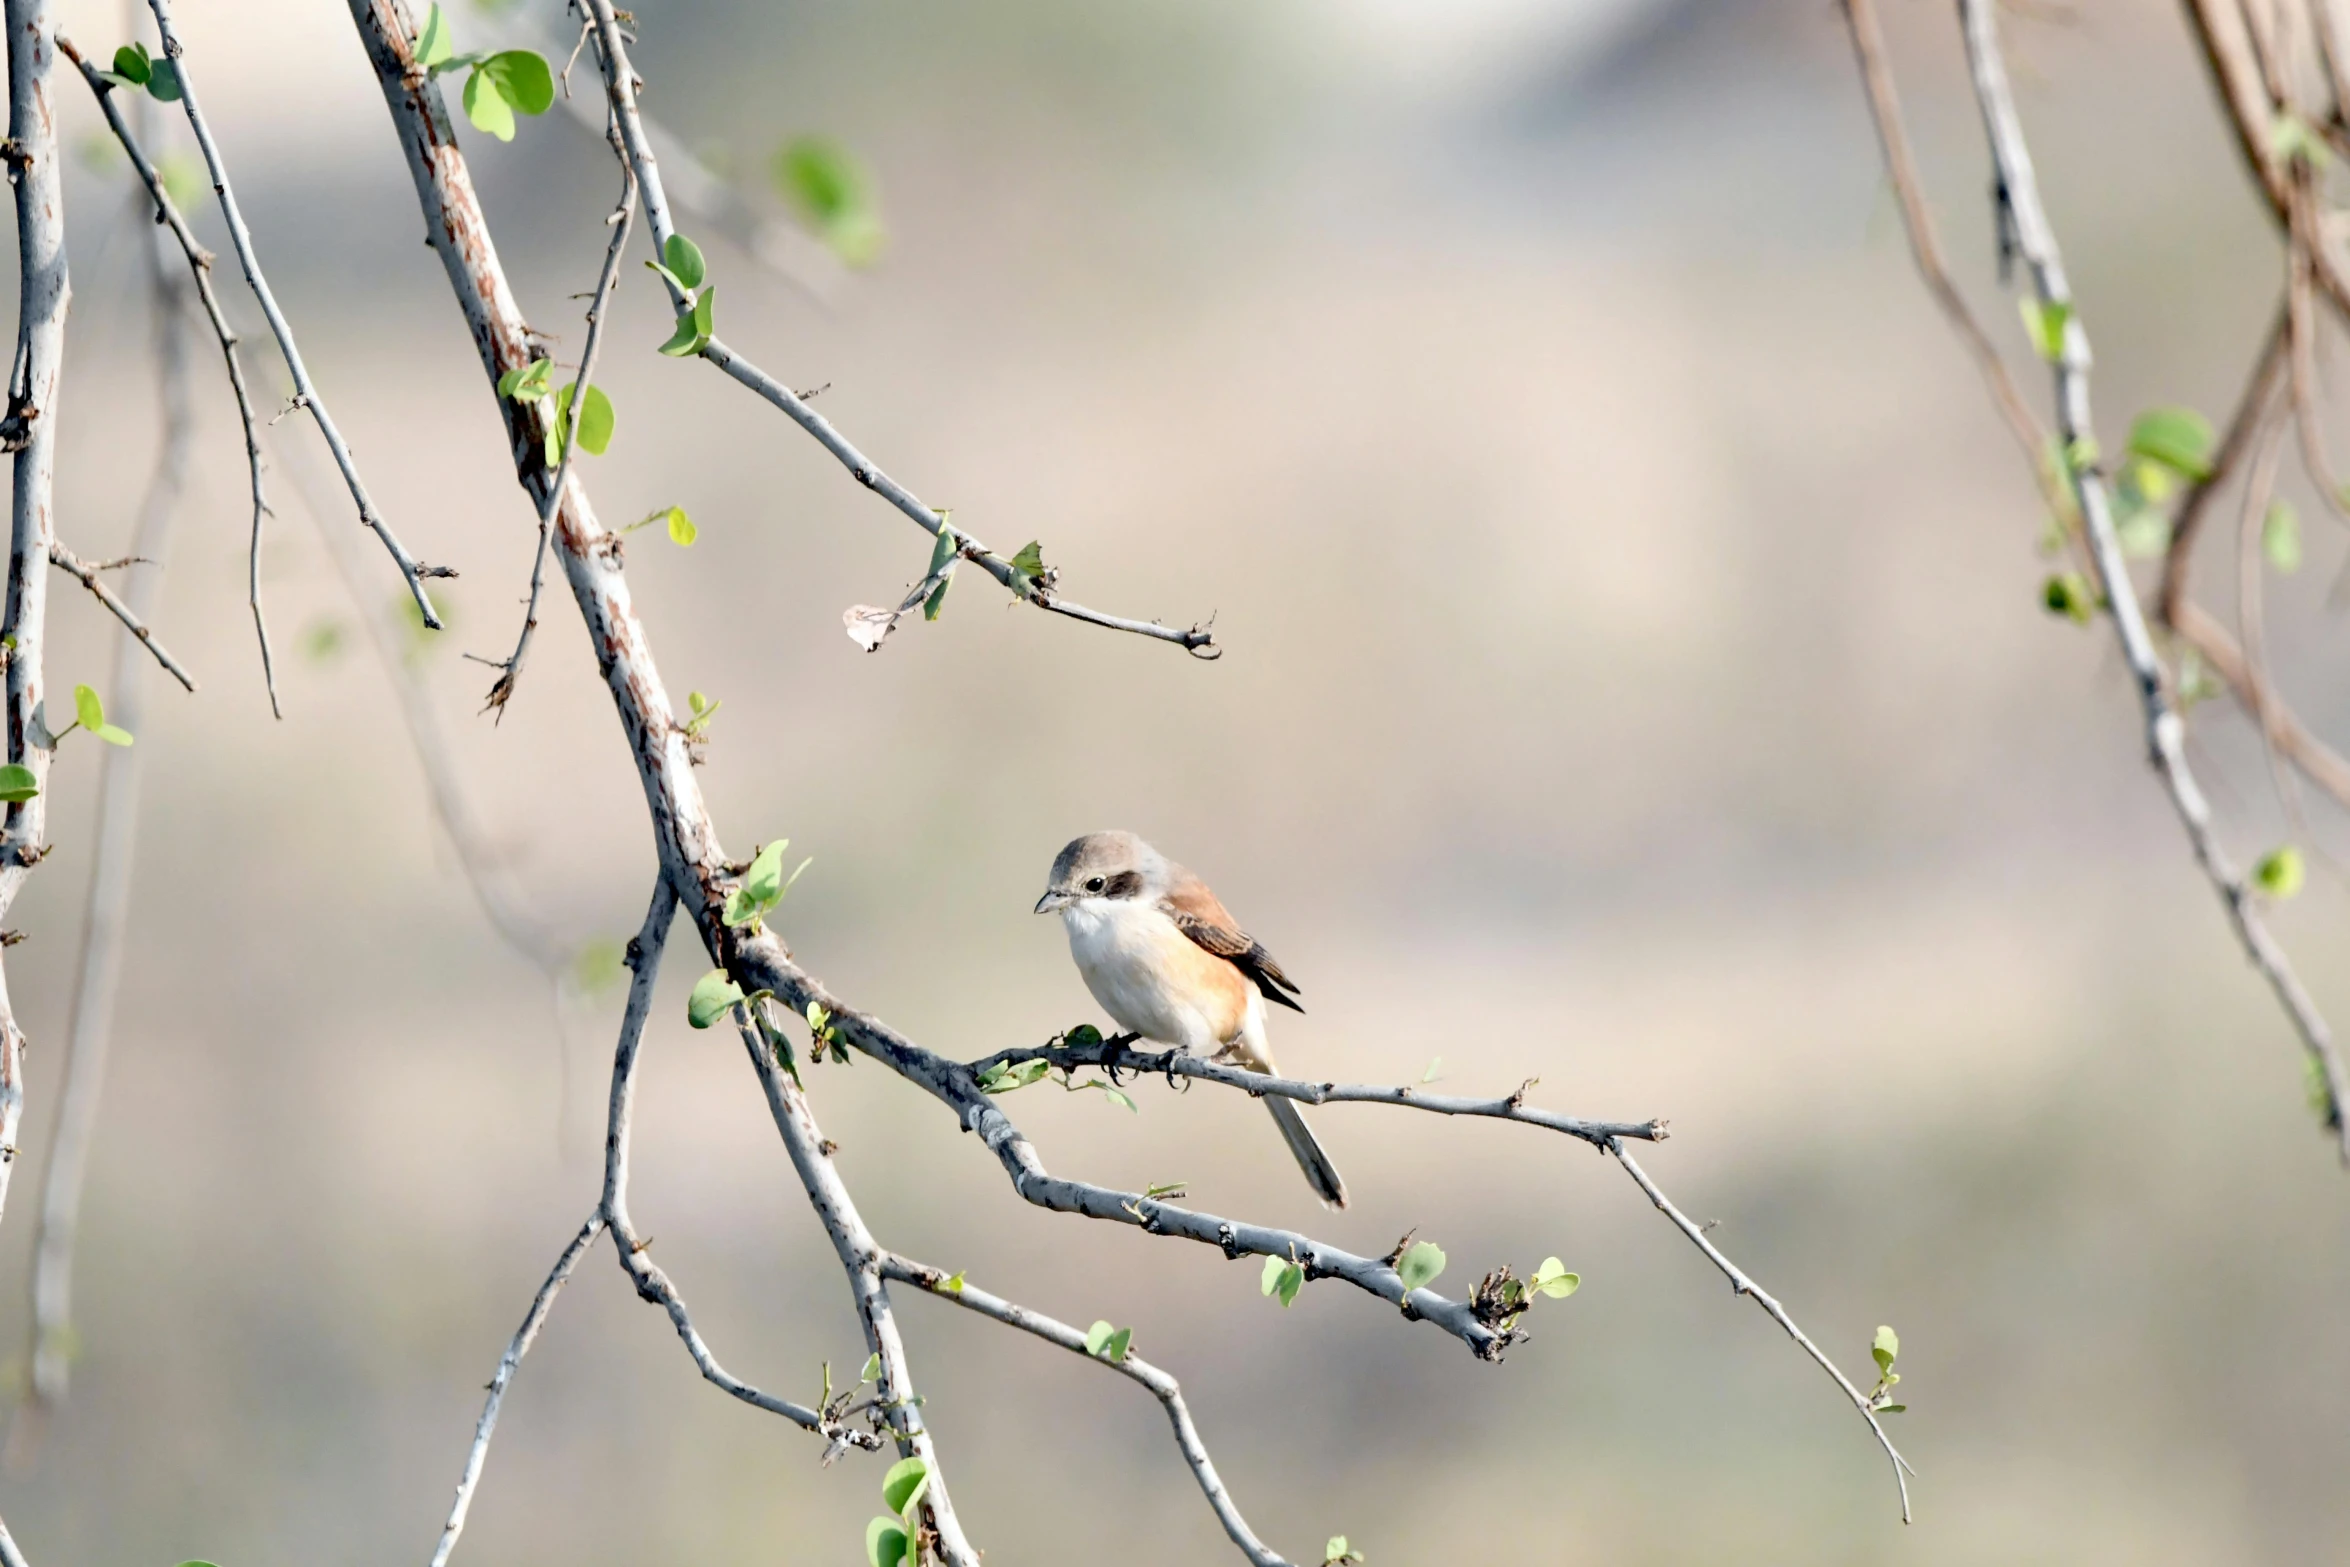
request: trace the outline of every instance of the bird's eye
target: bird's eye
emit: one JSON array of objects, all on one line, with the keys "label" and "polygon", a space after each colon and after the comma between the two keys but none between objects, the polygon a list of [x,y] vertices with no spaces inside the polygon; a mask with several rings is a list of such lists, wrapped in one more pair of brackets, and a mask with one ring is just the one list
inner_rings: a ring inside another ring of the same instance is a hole
[{"label": "bird's eye", "polygon": [[1085,884],[1085,891],[1097,894],[1104,890],[1105,884],[1104,878],[1097,876],[1088,880]]}]

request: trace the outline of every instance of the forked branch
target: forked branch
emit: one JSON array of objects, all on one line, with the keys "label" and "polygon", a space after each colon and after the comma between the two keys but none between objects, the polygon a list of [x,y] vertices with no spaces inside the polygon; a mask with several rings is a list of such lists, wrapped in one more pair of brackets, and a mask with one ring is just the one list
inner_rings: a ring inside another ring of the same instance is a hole
[{"label": "forked branch", "polygon": [[[698,355],[787,415],[832,454],[853,476],[933,536],[949,543],[955,556],[973,561],[1019,598],[1037,607],[1094,625],[1175,643],[1199,657],[1218,656],[1212,629],[1204,622],[1183,629],[1101,613],[1060,597],[1051,571],[1033,572],[992,551],[873,463],[793,390],[712,335],[701,347]],[[674,229],[657,160],[637,106],[636,79],[626,53],[626,43],[611,0],[580,0],[594,29],[598,64],[629,157],[635,166],[642,204],[656,248],[666,248]],[[689,311],[693,303],[672,278],[664,278],[674,308]]]},{"label": "forked branch", "polygon": [[427,628],[438,630],[444,626],[424,586],[424,576],[455,576],[453,568],[426,566],[407,551],[376,508],[360,476],[356,460],[310,376],[294,336],[261,267],[226,168],[225,161],[200,106],[182,45],[173,23],[169,0],[148,0],[159,30],[164,55],[176,63],[181,105],[199,147],[241,267],[282,354],[294,386],[293,406],[308,411],[334,458],[363,523],[375,533],[397,565]]}]

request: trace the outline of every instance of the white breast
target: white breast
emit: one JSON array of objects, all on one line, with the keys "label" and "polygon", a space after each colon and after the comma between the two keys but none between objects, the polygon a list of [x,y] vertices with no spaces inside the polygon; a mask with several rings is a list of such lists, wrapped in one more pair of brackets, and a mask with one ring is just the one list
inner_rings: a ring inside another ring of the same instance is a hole
[{"label": "white breast", "polygon": [[1196,999],[1183,994],[1178,980],[1181,970],[1170,958],[1191,945],[1164,912],[1136,900],[1086,898],[1061,911],[1074,960],[1090,992],[1119,1027],[1153,1041],[1208,1056],[1223,1044]]}]

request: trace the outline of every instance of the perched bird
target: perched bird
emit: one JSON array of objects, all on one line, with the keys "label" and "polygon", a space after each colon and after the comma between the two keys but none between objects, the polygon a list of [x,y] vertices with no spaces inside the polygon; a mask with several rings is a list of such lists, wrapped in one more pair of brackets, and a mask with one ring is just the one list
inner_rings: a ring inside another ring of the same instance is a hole
[{"label": "perched bird", "polygon": [[[1129,832],[1107,831],[1076,838],[1058,853],[1035,913],[1060,913],[1075,963],[1094,998],[1122,1029],[1203,1057],[1225,1059],[1269,1076],[1277,1073],[1265,1035],[1265,1000],[1302,1012],[1296,987],[1264,947],[1243,931],[1203,881]],[[1347,1206],[1345,1184],[1292,1099],[1268,1096],[1263,1101],[1317,1196],[1334,1209]]]}]

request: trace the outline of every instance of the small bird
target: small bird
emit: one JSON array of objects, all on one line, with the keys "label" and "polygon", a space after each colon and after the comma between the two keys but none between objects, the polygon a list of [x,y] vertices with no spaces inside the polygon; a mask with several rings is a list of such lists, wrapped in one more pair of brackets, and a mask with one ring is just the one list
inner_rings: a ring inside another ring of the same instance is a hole
[{"label": "small bird", "polygon": [[[1258,1073],[1277,1075],[1265,1034],[1265,1000],[1302,1012],[1297,989],[1263,945],[1243,931],[1204,882],[1129,832],[1105,831],[1079,837],[1060,850],[1035,913],[1060,913],[1074,960],[1091,994],[1124,1031],[1204,1057],[1230,1060]],[[1269,1095],[1263,1100],[1318,1198],[1336,1210],[1347,1206],[1346,1185],[1293,1100]]]}]

